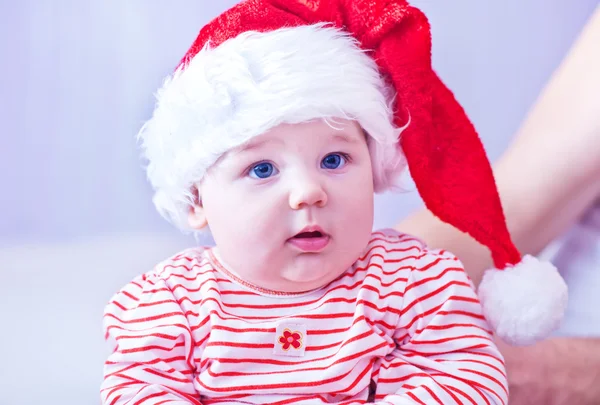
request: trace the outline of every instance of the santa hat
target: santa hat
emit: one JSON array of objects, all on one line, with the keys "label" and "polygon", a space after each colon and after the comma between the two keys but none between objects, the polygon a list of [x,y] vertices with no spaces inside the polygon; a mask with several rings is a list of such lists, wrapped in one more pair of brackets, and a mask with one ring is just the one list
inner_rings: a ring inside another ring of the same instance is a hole
[{"label": "santa hat", "polygon": [[155,191],[154,202],[160,212],[181,228],[186,228],[189,208],[195,199],[191,187],[222,154],[281,123],[297,123],[319,118],[347,117],[357,121],[368,135],[369,150],[372,156],[375,191],[383,191],[392,187],[407,163],[418,190],[428,209],[442,220],[469,234],[491,250],[495,268],[487,271],[478,290],[486,317],[500,337],[512,344],[529,344],[547,336],[559,325],[566,305],[567,287],[555,267],[529,256],[522,258],[510,238],[490,165],[475,129],[451,92],[432,69],[430,28],[424,14],[403,0],[247,0],[228,10],[204,27],[176,70],[165,82],[157,95],[157,104],[152,119],[139,131],[148,163],[147,172]]}]

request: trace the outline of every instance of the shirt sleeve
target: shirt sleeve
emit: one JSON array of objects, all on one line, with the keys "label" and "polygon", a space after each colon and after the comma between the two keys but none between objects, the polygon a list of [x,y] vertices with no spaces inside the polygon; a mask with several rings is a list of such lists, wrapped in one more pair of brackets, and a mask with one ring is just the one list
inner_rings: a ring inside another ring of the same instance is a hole
[{"label": "shirt sleeve", "polygon": [[405,288],[403,303],[394,337],[397,345],[392,361],[381,367],[388,367],[387,373],[380,372],[376,399],[382,404],[469,404],[506,405],[508,398],[508,388],[503,358],[492,340],[492,333],[482,313],[482,309],[473,286],[462,265],[454,255],[443,251],[424,251],[416,261]]},{"label": "shirt sleeve", "polygon": [[104,320],[105,338],[114,350],[105,363],[104,378],[101,388],[102,404],[120,405],[200,404],[200,400],[193,384],[194,375],[192,334],[186,317],[166,280],[150,273],[136,278],[115,295],[105,309]]}]

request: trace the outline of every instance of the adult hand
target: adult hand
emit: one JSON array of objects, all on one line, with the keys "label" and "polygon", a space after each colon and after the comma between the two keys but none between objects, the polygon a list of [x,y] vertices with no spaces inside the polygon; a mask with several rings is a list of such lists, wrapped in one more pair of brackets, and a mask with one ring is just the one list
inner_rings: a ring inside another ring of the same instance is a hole
[{"label": "adult hand", "polygon": [[548,339],[533,346],[521,347],[508,346],[502,342],[497,342],[498,346],[505,357],[509,383],[510,405],[598,405],[600,396],[600,338],[561,338]]}]

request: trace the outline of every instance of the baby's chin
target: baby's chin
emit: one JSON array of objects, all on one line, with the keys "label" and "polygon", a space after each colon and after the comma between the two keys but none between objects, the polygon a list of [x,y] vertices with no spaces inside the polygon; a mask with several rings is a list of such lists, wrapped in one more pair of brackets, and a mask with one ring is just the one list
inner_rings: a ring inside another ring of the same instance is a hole
[{"label": "baby's chin", "polygon": [[292,292],[300,292],[313,290],[325,286],[340,276],[344,271],[344,269],[335,270],[331,269],[327,270],[322,267],[317,265],[304,268],[303,267],[288,269],[281,274],[281,278],[279,291]]}]

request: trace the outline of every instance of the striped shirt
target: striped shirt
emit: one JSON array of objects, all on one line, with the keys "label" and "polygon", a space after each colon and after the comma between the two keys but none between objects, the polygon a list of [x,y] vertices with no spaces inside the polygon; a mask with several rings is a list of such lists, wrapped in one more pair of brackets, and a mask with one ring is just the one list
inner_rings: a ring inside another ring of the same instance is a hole
[{"label": "striped shirt", "polygon": [[236,277],[221,265],[210,248],[189,249],[161,263],[152,271],[138,277],[118,292],[107,306],[104,319],[106,337],[114,350],[107,360],[101,392],[103,403],[116,405],[203,404],[359,404],[369,402],[384,404],[506,404],[508,393],[503,360],[493,341],[471,282],[457,258],[448,252],[428,250],[419,240],[392,230],[373,232],[367,248],[351,268],[325,287],[303,294],[275,293],[254,288]]}]

